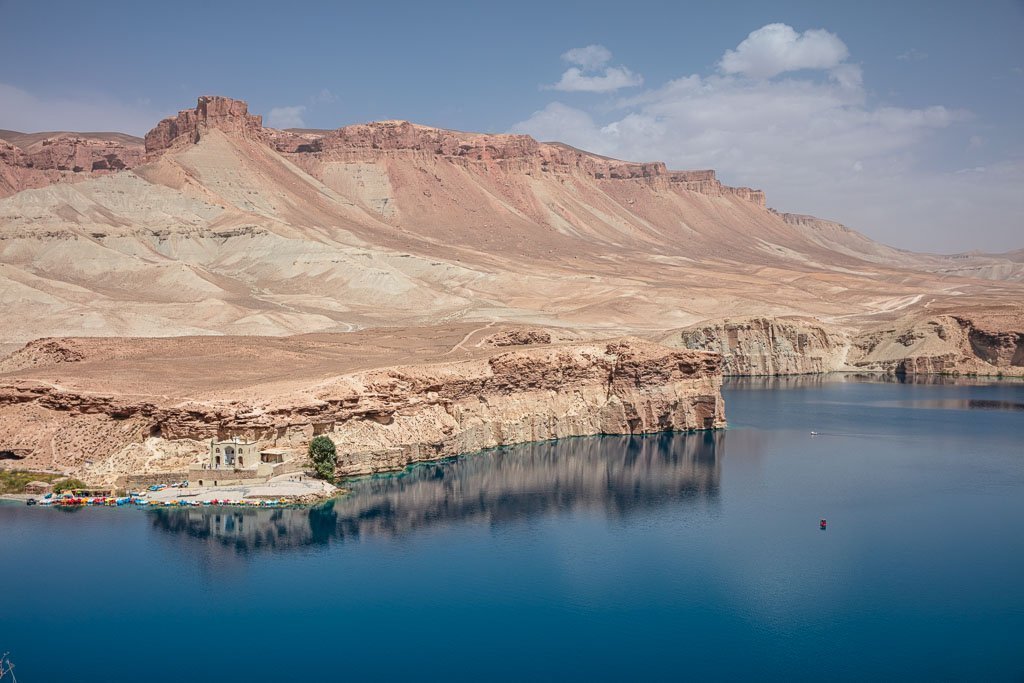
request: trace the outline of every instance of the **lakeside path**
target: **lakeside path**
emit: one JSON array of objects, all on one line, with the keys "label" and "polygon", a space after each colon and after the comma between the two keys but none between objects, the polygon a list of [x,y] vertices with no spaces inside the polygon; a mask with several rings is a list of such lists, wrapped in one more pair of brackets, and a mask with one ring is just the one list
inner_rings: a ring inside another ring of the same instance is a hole
[{"label": "lakeside path", "polygon": [[[180,501],[207,503],[212,501],[271,500],[284,499],[301,503],[308,503],[326,499],[342,493],[343,490],[325,481],[315,479],[307,475],[289,474],[280,476],[263,483],[246,485],[209,487],[169,488],[154,492],[145,491],[146,500],[164,503]],[[0,499],[8,501],[24,503],[30,498],[42,498],[37,494],[3,494]]]},{"label": "lakeside path", "polygon": [[210,487],[191,487],[182,489],[168,488],[154,492],[148,492],[147,498],[152,501],[167,502],[182,500],[187,502],[196,501],[205,503],[215,500],[256,500],[285,499],[302,501],[328,498],[339,493],[340,489],[325,481],[313,478],[307,475],[288,474],[280,476],[259,484]]}]

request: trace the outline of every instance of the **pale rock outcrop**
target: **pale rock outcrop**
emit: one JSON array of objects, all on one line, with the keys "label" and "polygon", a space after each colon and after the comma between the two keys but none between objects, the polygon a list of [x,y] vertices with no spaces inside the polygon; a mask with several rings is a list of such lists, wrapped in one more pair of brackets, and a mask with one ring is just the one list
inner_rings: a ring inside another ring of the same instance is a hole
[{"label": "pale rock outcrop", "polygon": [[784,375],[821,373],[838,369],[843,363],[848,343],[846,335],[814,319],[790,317],[786,318],[745,318],[708,321],[692,326],[672,335],[666,342],[688,348],[716,352],[723,356],[723,371],[728,375]]},{"label": "pale rock outcrop", "polygon": [[1008,315],[941,315],[927,318],[906,320],[893,324],[880,325],[854,336],[848,361],[850,368],[897,374],[963,374],[1024,376],[1024,326],[1018,316]]},{"label": "pale rock outcrop", "polygon": [[896,322],[867,324],[860,328],[832,326],[812,318],[734,318],[704,322],[673,333],[663,343],[722,353],[724,374],[737,376],[811,374],[838,371],[864,371],[891,374],[963,374],[1024,376],[1024,326],[1018,315],[999,315],[943,315],[902,319]]}]

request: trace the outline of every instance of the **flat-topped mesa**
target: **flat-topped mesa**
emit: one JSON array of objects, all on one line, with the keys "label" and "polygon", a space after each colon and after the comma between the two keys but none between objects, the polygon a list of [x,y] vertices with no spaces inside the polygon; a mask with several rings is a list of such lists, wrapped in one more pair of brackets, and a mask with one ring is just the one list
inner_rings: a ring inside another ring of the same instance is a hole
[{"label": "flat-topped mesa", "polygon": [[405,121],[383,121],[349,126],[330,131],[293,132],[268,130],[269,142],[278,152],[289,154],[312,154],[339,161],[372,161],[380,157],[405,153],[443,157],[467,165],[494,165],[507,172],[518,172],[530,174],[579,174],[598,180],[644,180],[654,183],[667,182],[671,185],[709,196],[734,195],[763,207],[766,198],[762,191],[744,187],[733,188],[720,184],[713,170],[687,171],[670,171],[664,162],[629,162],[598,156],[561,143],[542,143],[527,135],[469,133],[421,126]]},{"label": "flat-topped mesa", "polygon": [[668,171],[669,183],[677,184],[691,191],[710,196],[733,195],[751,202],[763,208],[766,208],[766,197],[764,191],[747,187],[733,187],[724,185],[717,179],[715,170],[705,170],[681,171]]},{"label": "flat-topped mesa", "polygon": [[249,138],[262,138],[262,116],[249,114],[247,102],[220,96],[200,96],[195,108],[180,111],[177,116],[164,119],[145,135],[145,149],[147,153],[158,152],[176,145],[193,144],[198,142],[203,132],[210,129],[216,129]]},{"label": "flat-topped mesa", "polygon": [[295,133],[288,131],[270,131],[272,145],[277,151],[287,153],[322,153],[332,156],[348,156],[383,155],[395,152],[409,152],[448,157],[460,157],[472,161],[505,161],[537,158],[541,144],[528,135],[466,133],[417,125],[406,121],[381,121],[343,127],[336,130],[312,133]]}]

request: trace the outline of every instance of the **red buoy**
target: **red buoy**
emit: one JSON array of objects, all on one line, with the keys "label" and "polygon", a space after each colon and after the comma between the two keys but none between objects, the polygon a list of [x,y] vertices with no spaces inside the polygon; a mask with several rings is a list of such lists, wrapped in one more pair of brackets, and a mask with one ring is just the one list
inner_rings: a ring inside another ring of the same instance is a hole
[{"label": "red buoy", "polygon": [[827,527],[827,520],[825,519],[821,519],[820,522],[820,529],[824,531]]}]

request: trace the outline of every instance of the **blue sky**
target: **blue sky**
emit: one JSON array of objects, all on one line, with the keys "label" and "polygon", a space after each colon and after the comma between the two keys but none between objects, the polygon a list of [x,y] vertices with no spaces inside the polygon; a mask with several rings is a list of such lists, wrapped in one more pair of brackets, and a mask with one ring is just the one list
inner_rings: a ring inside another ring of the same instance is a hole
[{"label": "blue sky", "polygon": [[223,94],[247,100],[269,125],[333,128],[350,123],[393,118],[464,130],[525,132],[630,160],[663,160],[676,168],[716,168],[724,181],[764,188],[772,207],[835,219],[893,245],[927,251],[1004,250],[1024,246],[1024,3],[1018,0],[979,2],[526,2],[209,2],[56,2],[0,0],[0,127],[20,130],[111,129],[142,134],[161,117],[192,105],[198,94]]}]

